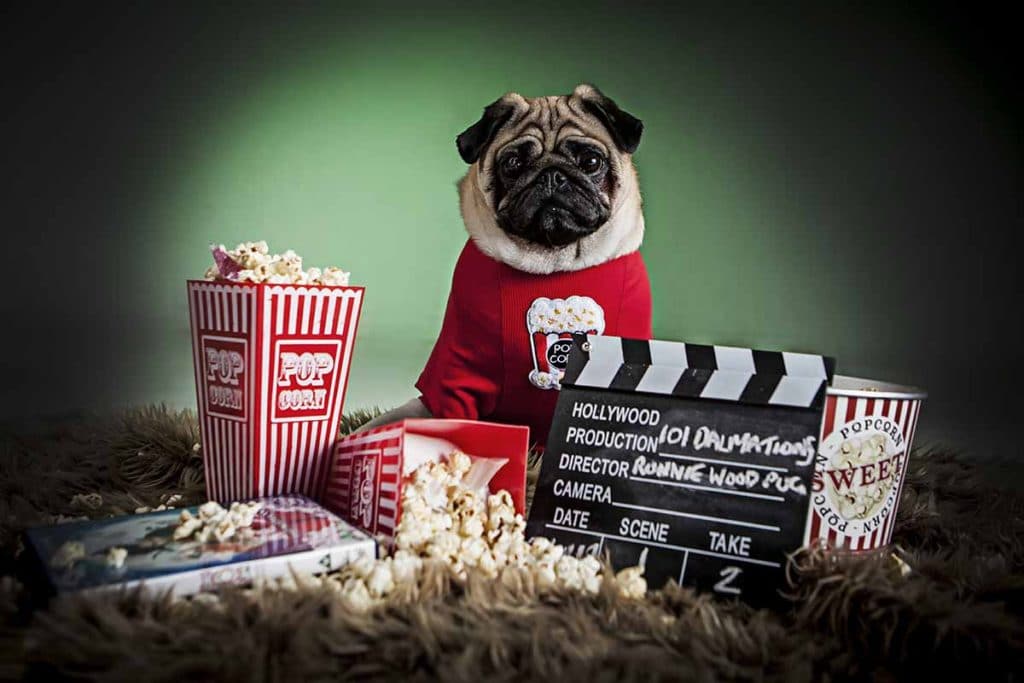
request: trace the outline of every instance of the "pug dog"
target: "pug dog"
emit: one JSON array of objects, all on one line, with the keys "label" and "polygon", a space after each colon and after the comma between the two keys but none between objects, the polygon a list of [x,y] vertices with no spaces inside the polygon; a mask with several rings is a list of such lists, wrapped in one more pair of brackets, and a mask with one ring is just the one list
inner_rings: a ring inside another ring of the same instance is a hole
[{"label": "pug dog", "polygon": [[440,334],[416,386],[422,395],[366,424],[365,430],[403,419],[427,417],[477,419],[529,426],[533,442],[544,445],[574,334],[603,334],[642,339],[651,338],[651,301],[648,275],[639,251],[645,226],[636,171],[632,160],[643,131],[642,122],[591,85],[582,84],[569,95],[529,98],[510,92],[486,107],[481,118],[456,138],[457,151],[470,168],[458,184],[462,218],[469,238],[457,262]]}]

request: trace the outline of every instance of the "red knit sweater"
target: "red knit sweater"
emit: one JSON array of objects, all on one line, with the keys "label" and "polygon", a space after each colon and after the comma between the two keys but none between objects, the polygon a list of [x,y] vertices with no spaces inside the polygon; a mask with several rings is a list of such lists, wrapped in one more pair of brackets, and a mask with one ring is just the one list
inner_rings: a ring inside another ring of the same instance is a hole
[{"label": "red knit sweater", "polygon": [[470,239],[465,246],[456,265],[442,329],[432,353],[416,385],[424,403],[434,417],[479,419],[530,426],[531,440],[544,445],[549,430],[571,332],[585,332],[643,339],[651,339],[651,298],[647,270],[638,251],[584,270],[540,275],[519,271],[482,253]]}]

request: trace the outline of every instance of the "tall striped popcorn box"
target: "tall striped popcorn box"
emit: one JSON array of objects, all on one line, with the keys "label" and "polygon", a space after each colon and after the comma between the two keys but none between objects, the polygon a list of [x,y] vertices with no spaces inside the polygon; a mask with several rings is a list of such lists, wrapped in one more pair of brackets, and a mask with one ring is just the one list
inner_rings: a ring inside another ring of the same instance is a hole
[{"label": "tall striped popcorn box", "polygon": [[408,419],[338,439],[334,449],[334,455],[321,501],[324,506],[356,526],[372,534],[389,538],[393,536],[400,520],[403,474],[409,474],[424,451],[445,444],[476,458],[507,460],[488,482],[490,492],[506,490],[510,493],[516,511],[525,514],[526,475],[529,434],[528,427],[466,420]]},{"label": "tall striped popcorn box", "polygon": [[251,283],[235,283],[193,280],[187,282],[199,415],[208,497],[221,502],[283,494],[302,494],[316,499],[324,484],[342,409],[363,295],[362,287]]}]

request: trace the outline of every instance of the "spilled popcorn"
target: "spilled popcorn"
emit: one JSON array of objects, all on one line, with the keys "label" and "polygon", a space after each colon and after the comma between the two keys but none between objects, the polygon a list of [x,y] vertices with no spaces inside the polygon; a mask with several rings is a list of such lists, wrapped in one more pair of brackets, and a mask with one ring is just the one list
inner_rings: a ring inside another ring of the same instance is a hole
[{"label": "spilled popcorn", "polygon": [[[525,539],[525,520],[515,511],[510,494],[506,490],[485,496],[468,487],[464,481],[472,466],[472,458],[457,451],[441,462],[429,462],[417,468],[403,489],[401,520],[396,531],[393,555],[376,560],[364,558],[344,567],[340,573],[326,580],[338,589],[345,604],[353,610],[365,610],[384,598],[400,584],[413,581],[425,561],[446,563],[458,577],[465,578],[470,568],[496,579],[505,567],[529,571],[540,590],[566,588],[596,594],[602,582],[602,564],[592,556],[579,558],[566,554],[563,547],[544,538]],[[621,593],[626,597],[640,598],[647,592],[642,567],[630,567],[617,573],[614,579]]]},{"label": "spilled popcorn", "polygon": [[155,507],[145,506],[136,507],[133,513],[138,514],[161,511],[169,509],[174,509],[176,505],[182,501],[182,496],[179,494],[173,494],[164,497],[164,501],[159,505]]},{"label": "spilled popcorn", "polygon": [[78,561],[84,559],[86,555],[84,543],[76,541],[68,541],[61,545],[50,558],[49,562],[50,566],[59,569],[69,569]]},{"label": "spilled popcorn", "polygon": [[71,498],[70,505],[75,508],[95,511],[101,508],[104,502],[101,494],[94,492],[86,494],[76,494]]},{"label": "spilled popcorn", "polygon": [[128,554],[126,548],[122,547],[110,547],[106,554],[106,565],[112,568],[119,569],[123,567]]},{"label": "spilled popcorn", "polygon": [[182,510],[179,516],[179,523],[173,533],[173,540],[178,541],[193,538],[202,543],[208,542],[211,538],[219,542],[225,541],[237,535],[245,538],[253,533],[250,527],[257,513],[261,507],[260,503],[247,503],[233,502],[228,510],[214,501],[209,501],[198,508],[197,515],[193,515],[188,509]]},{"label": "spilled popcorn", "polygon": [[235,249],[229,250],[222,245],[211,245],[215,265],[206,270],[205,279],[255,283],[342,286],[349,284],[350,273],[335,267],[303,269],[303,259],[292,250],[288,250],[281,254],[270,254],[266,241],[240,243]]}]

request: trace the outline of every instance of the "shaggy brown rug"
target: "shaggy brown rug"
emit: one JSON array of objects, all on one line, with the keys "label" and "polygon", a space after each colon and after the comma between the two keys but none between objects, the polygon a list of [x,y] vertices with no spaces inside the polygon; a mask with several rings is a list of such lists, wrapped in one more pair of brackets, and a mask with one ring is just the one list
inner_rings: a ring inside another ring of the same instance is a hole
[{"label": "shaggy brown rug", "polygon": [[[913,452],[896,532],[901,555],[914,570],[906,577],[886,558],[849,559],[815,553],[793,558],[790,608],[772,612],[717,600],[671,584],[640,602],[619,599],[609,586],[594,597],[569,592],[540,594],[521,578],[459,583],[440,570],[427,571],[418,585],[393,596],[384,607],[360,616],[343,610],[331,591],[318,584],[286,589],[226,590],[220,600],[154,601],[130,592],[119,597],[55,599],[46,609],[32,610],[16,573],[20,529],[64,517],[123,514],[181,493],[185,505],[203,499],[203,480],[195,417],[149,407],[114,420],[69,422],[35,434],[4,435],[0,453],[0,678],[137,680],[445,679],[600,681],[625,679],[746,680],[923,679],[927,677],[1018,680],[1024,670],[1024,497],[983,480],[969,460],[936,450]],[[346,429],[368,417],[359,414],[346,420]],[[97,492],[102,498],[74,496]]]}]

